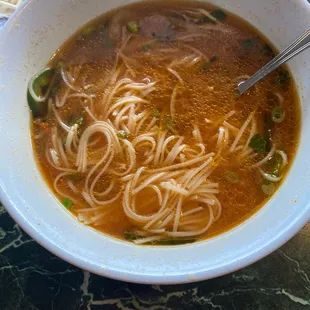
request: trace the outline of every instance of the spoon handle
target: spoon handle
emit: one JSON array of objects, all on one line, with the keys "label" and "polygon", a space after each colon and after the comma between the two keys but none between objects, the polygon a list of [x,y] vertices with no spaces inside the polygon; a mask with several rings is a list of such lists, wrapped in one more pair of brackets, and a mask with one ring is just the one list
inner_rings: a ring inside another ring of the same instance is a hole
[{"label": "spoon handle", "polygon": [[281,65],[285,63],[290,59],[309,47],[310,47],[310,29],[305,32],[290,45],[284,50],[280,53],[264,66],[248,79],[239,83],[238,88],[240,95],[247,91],[251,87]]}]

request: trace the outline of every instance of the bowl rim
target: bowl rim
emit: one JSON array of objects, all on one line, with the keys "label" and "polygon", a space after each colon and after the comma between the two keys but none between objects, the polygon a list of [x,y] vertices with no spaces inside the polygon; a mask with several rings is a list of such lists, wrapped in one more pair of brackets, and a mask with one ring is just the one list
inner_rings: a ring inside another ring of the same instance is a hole
[{"label": "bowl rim", "polygon": [[[219,267],[212,272],[208,270],[201,271],[194,274],[193,280],[186,274],[168,275],[170,276],[158,275],[149,275],[127,272],[121,272],[117,270],[109,269],[98,269],[96,265],[72,254],[59,246],[50,238],[48,238],[38,232],[30,222],[18,211],[18,207],[9,196],[0,177],[0,197],[4,207],[10,215],[27,234],[42,246],[55,255],[73,265],[96,274],[113,279],[135,283],[152,284],[174,284],[189,283],[199,281],[224,275],[245,267],[255,262],[268,255],[281,246],[295,235],[299,230],[305,226],[310,219],[310,201],[308,201],[304,210],[298,214],[292,222],[276,235],[274,235],[265,243],[263,247],[249,253],[240,259],[225,265]],[[0,33],[6,31],[6,29],[13,26],[16,18],[31,1],[25,1],[13,14],[0,31]],[[306,7],[309,11],[309,6]]]}]

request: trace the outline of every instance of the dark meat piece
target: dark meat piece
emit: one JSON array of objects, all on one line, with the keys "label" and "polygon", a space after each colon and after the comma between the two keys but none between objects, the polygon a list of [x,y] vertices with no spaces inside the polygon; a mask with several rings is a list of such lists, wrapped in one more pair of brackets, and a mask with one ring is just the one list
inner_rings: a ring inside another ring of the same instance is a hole
[{"label": "dark meat piece", "polygon": [[174,27],[172,23],[165,17],[160,15],[152,15],[144,18],[140,20],[139,26],[141,35],[148,37],[158,38],[159,39],[164,41],[173,39],[175,35]]}]

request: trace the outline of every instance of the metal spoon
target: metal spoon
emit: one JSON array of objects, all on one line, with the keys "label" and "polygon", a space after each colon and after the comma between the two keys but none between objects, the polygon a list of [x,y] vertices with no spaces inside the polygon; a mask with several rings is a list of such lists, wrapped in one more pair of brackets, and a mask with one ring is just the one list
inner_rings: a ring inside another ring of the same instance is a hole
[{"label": "metal spoon", "polygon": [[247,91],[251,87],[281,65],[285,63],[290,59],[309,47],[310,47],[310,29],[305,32],[290,45],[284,50],[264,66],[248,79],[239,83],[237,87],[239,91],[240,95]]}]

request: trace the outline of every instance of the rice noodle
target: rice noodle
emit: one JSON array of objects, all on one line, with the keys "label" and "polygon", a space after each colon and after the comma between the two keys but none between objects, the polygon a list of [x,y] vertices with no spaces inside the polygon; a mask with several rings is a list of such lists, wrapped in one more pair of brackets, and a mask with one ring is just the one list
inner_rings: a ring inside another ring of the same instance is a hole
[{"label": "rice noodle", "polygon": [[[140,39],[140,34],[128,34],[126,27],[122,27],[122,40],[115,50],[113,68],[107,68],[104,77],[95,82],[94,77],[87,74],[79,78],[79,73],[82,67],[70,65],[68,70],[60,69],[62,87],[60,92],[50,97],[47,91],[48,108],[53,118],[50,135],[44,147],[44,154],[49,165],[57,171],[53,186],[56,193],[60,196],[72,200],[79,221],[98,227],[104,224],[121,210],[134,227],[133,233],[136,233],[135,244],[155,243],[160,240],[177,238],[198,237],[207,232],[213,223],[220,219],[222,212],[221,198],[225,190],[216,181],[223,172],[214,173],[218,165],[228,166],[230,160],[237,160],[247,165],[251,159],[252,168],[256,168],[263,178],[271,182],[279,182],[281,177],[264,172],[264,164],[276,153],[282,158],[281,169],[288,163],[287,154],[273,146],[266,156],[254,152],[249,146],[250,141],[260,128],[255,118],[256,109],[244,118],[239,125],[240,113],[229,109],[225,115],[216,117],[211,110],[209,119],[201,112],[201,118],[177,123],[183,110],[180,92],[188,78],[181,69],[187,70],[196,64],[191,70],[195,70],[208,59],[202,51],[186,43],[199,38],[207,38],[214,35],[210,30],[228,31],[223,24],[202,8],[191,11],[187,10],[182,13],[198,31],[186,35],[176,36],[179,48],[172,49],[158,48],[159,57],[163,60],[161,73],[167,77],[167,83],[151,70],[143,74],[135,59],[124,55],[131,49],[135,40]],[[165,115],[170,115],[175,122],[174,127],[168,129],[165,123]],[[205,16],[210,18],[214,23],[199,26],[196,22]],[[166,87],[169,87],[170,101],[159,102]],[[80,108],[71,113],[67,112],[76,101]],[[80,112],[84,113],[82,121],[71,122]],[[206,87],[207,92],[215,91],[215,87],[211,84]],[[280,105],[283,98],[275,93]],[[182,125],[188,131],[183,134]],[[260,160],[253,163],[256,155]],[[248,76],[238,76],[243,79]],[[92,89],[97,91],[92,95]]]},{"label": "rice noodle", "polygon": [[273,146],[266,156],[261,160],[253,165],[251,166],[254,168],[259,167],[265,163],[272,157],[275,152],[276,149],[275,146]]},{"label": "rice noodle", "polygon": [[244,132],[252,119],[255,113],[255,111],[253,111],[248,117],[240,129],[239,132],[236,137],[233,143],[230,148],[230,152],[233,152],[235,149]]}]

